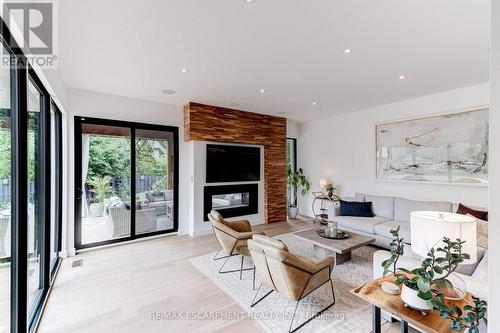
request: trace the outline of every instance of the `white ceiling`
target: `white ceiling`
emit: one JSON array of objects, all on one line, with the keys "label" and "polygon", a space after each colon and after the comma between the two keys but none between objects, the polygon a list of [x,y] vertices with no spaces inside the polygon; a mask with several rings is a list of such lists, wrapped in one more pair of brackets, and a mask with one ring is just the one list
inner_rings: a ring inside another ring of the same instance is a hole
[{"label": "white ceiling", "polygon": [[[482,0],[255,0],[251,4],[241,0],[65,0],[59,2],[60,69],[64,79],[70,87],[179,105],[192,101],[224,106],[239,102],[238,109],[270,114],[285,112],[285,116],[296,121],[304,121],[461,87],[487,82],[489,78],[490,1]],[[166,95],[161,93],[161,89],[174,89],[178,94]],[[352,48],[352,54],[344,54],[345,48]],[[181,68],[189,68],[189,73],[182,73]],[[406,80],[397,79],[405,74]]]}]

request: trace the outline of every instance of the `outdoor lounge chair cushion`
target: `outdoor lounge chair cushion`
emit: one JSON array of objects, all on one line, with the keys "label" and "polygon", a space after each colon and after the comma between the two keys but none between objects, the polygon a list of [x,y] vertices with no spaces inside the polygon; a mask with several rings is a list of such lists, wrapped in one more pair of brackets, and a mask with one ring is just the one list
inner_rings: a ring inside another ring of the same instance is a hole
[{"label": "outdoor lounge chair cushion", "polygon": [[145,193],[147,198],[149,202],[154,202],[165,201],[165,196],[163,192],[159,191],[150,191],[152,192],[147,192]]}]

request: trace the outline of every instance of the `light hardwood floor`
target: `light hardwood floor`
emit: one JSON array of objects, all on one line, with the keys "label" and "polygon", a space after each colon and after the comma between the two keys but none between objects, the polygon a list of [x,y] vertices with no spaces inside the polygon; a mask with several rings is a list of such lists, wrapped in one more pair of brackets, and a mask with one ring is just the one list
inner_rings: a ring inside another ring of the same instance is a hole
[{"label": "light hardwood floor", "polygon": [[[171,312],[181,313],[206,312],[224,313],[231,312],[243,312],[243,308],[190,264],[189,258],[216,251],[219,247],[212,234],[193,238],[186,236],[173,236],[85,252],[63,260],[59,273],[46,307],[38,332],[48,333],[93,332],[213,332],[263,332],[262,328],[252,319],[239,319],[235,320],[223,319],[208,320],[176,319],[152,319],[152,314]],[[271,236],[308,228],[313,224],[306,219],[268,225],[257,226],[253,229],[264,231]],[[399,326],[386,324],[383,332],[397,332]],[[73,262],[83,260],[83,266],[72,267]]]}]

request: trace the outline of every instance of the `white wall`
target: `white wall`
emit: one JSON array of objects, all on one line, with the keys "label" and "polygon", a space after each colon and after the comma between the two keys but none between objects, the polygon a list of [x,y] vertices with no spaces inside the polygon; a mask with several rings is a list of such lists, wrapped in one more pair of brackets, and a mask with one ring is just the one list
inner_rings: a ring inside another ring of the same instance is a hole
[{"label": "white wall", "polygon": [[[192,181],[192,191],[190,195],[193,199],[192,206],[193,218],[190,220],[189,231],[190,236],[197,236],[213,232],[212,231],[210,222],[204,220],[204,187],[208,185],[212,186],[217,185],[230,185],[254,183],[258,183],[258,207],[259,213],[251,215],[241,216],[234,218],[228,218],[229,221],[234,220],[245,219],[249,220],[252,225],[260,224],[264,223],[264,150],[263,146],[251,145],[246,144],[242,146],[252,146],[261,148],[261,181],[257,182],[242,182],[220,183],[206,183],[206,146],[211,143],[216,144],[222,144],[219,142],[194,141],[192,152],[192,165],[193,165],[191,177]],[[229,145],[232,143],[223,143]]]},{"label": "white wall", "polygon": [[[301,124],[300,129],[298,162],[312,181],[312,190],[318,190],[320,178],[329,178],[341,185],[343,195],[350,196],[357,192],[362,192],[383,195],[395,195],[418,200],[443,200],[455,202],[462,202],[487,208],[488,198],[487,187],[418,184],[399,182],[383,182],[375,180],[375,124],[379,122],[439,113],[473,107],[489,105],[489,84],[484,84],[422,97],[324,119]],[[312,196],[308,194],[306,198],[300,198],[299,208],[302,214],[311,215],[311,207]]]},{"label": "white wall", "polygon": [[188,157],[189,145],[184,142],[182,108],[170,105],[93,92],[76,89],[67,89],[68,112],[67,133],[65,139],[68,143],[68,163],[67,202],[66,229],[66,248],[71,256],[74,252],[74,195],[75,191],[74,176],[74,116],[82,116],[138,122],[179,127],[179,233],[187,233],[189,224],[188,220],[189,194],[189,174]]},{"label": "white wall", "polygon": [[299,124],[289,119],[287,119],[287,138],[298,138],[299,136],[300,127]]},{"label": "white wall", "polygon": [[497,282],[500,275],[500,261],[497,257],[500,253],[500,209],[499,205],[500,201],[500,3],[497,1],[492,1],[492,34],[491,57],[491,100],[490,123],[490,171],[489,178],[490,182],[489,197],[490,204],[489,217],[489,249],[490,253],[494,253],[495,260],[489,260],[489,315],[488,330],[491,332],[500,332],[500,318],[494,315],[500,314],[500,284]]}]

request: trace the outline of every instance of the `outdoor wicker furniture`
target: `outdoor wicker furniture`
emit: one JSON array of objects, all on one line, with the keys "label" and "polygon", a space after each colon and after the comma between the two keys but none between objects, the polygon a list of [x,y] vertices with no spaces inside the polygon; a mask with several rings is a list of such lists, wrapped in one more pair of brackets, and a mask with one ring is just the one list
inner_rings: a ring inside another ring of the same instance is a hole
[{"label": "outdoor wicker furniture", "polygon": [[163,215],[169,214],[171,219],[172,214],[173,190],[168,190],[163,192],[161,191],[153,191],[145,192],[144,194],[146,198],[149,202],[148,204],[149,208],[156,208],[158,216]]},{"label": "outdoor wicker furniture", "polygon": [[0,217],[0,258],[6,256],[6,251],[5,246],[6,240],[6,236],[9,224],[10,217]]},{"label": "outdoor wicker furniture", "polygon": [[[113,227],[113,238],[128,236],[130,235],[131,219],[131,211],[125,207],[109,207],[109,214]],[[153,232],[157,230],[157,208],[148,208],[146,209],[138,209],[136,212],[136,223],[135,230],[136,234]]]}]

